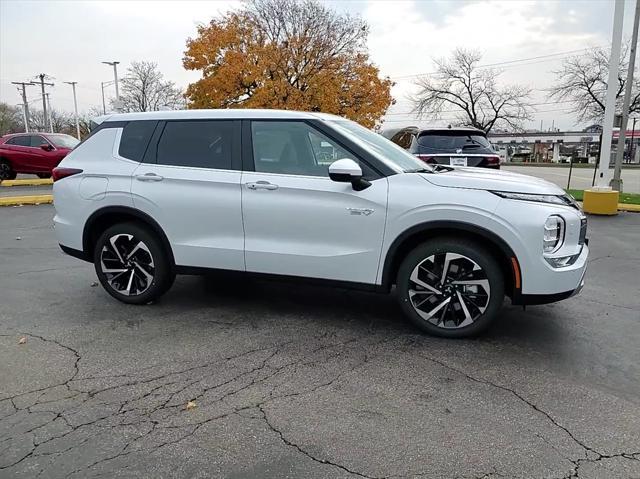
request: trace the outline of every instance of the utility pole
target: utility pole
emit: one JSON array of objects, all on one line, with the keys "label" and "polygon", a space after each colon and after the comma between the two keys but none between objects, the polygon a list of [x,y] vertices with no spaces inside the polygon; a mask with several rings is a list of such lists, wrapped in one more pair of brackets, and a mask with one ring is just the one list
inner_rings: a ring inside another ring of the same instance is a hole
[{"label": "utility pole", "polygon": [[50,133],[54,133],[52,118],[52,114],[50,102],[49,93],[46,93],[46,102],[48,109],[48,114],[49,114],[48,118]]},{"label": "utility pole", "polygon": [[625,147],[625,139],[629,113],[629,107],[632,90],[635,64],[636,51],[638,39],[638,32],[640,17],[640,0],[636,0],[636,4],[632,37],[630,49],[630,55],[623,102],[622,113],[622,121],[619,134],[614,170],[614,175],[610,185],[612,189],[623,192],[623,182],[621,178],[621,170]]},{"label": "utility pole", "polygon": [[637,119],[635,116],[633,119],[632,134],[630,150],[630,163],[634,161],[635,159],[635,154],[637,141],[635,133],[635,128]]},{"label": "utility pole", "polygon": [[13,84],[21,86],[21,93],[23,104],[23,115],[25,123],[25,132],[29,132],[29,118],[30,120],[28,103],[26,93],[26,86],[36,85],[32,82],[11,82]]},{"label": "utility pole", "polygon": [[45,85],[49,86],[53,86],[55,84],[51,83],[47,83],[44,81],[47,76],[46,74],[42,73],[36,76],[39,78],[41,87],[42,98],[43,106],[43,112],[45,124],[45,131],[46,129],[46,124],[48,116],[47,115],[47,106],[45,90]]},{"label": "utility pole", "polygon": [[609,61],[608,84],[606,95],[602,137],[602,146],[600,152],[600,158],[597,179],[597,187],[603,189],[607,189],[608,185],[608,175],[610,159],[612,138],[613,125],[616,103],[616,89],[620,59],[623,21],[624,11],[624,0],[615,0],[614,19],[611,51]]},{"label": "utility pole", "polygon": [[72,86],[73,92],[74,106],[75,120],[78,140],[81,140],[79,121],[77,102],[76,91],[76,86],[77,82],[73,81],[74,82],[63,82]]}]

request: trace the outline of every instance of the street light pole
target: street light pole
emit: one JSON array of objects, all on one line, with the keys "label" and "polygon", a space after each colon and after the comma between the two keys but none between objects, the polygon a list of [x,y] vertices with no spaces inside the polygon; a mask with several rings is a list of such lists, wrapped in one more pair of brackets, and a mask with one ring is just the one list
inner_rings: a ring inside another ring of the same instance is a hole
[{"label": "street light pole", "polygon": [[73,81],[75,82],[63,82],[72,86],[73,92],[74,105],[75,119],[77,133],[77,137],[79,140],[81,139],[79,121],[77,102],[76,91],[76,86],[77,82]]},{"label": "street light pole", "polygon": [[621,178],[621,170],[625,147],[625,139],[629,113],[629,107],[631,96],[635,65],[635,61],[640,17],[640,0],[636,0],[636,5],[632,37],[630,49],[630,53],[628,69],[625,87],[625,92],[623,100],[622,115],[622,121],[619,134],[614,170],[614,176],[611,182],[610,186],[615,190],[622,192],[623,186],[623,182]]},{"label": "street light pole", "polygon": [[117,65],[121,62],[115,61],[112,62],[104,61],[101,63],[113,66],[114,74],[115,89],[116,95],[116,99],[118,102],[120,98],[119,95],[118,77],[117,72]]},{"label": "street light pole", "polygon": [[597,183],[597,188],[607,189],[611,149],[614,116],[615,115],[617,82],[620,59],[623,20],[624,14],[624,0],[615,0],[614,19],[611,49],[609,62],[608,81],[605,104],[605,111],[603,123],[602,142],[598,172]]}]

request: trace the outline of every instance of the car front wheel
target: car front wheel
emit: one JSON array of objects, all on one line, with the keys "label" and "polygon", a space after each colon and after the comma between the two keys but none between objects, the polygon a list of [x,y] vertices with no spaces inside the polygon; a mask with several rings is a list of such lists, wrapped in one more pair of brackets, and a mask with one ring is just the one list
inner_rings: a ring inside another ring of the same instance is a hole
[{"label": "car front wheel", "polygon": [[494,320],[502,304],[504,297],[504,281],[502,272],[496,259],[483,247],[473,242],[456,238],[434,238],[415,248],[404,260],[399,269],[397,279],[397,291],[401,306],[410,320],[425,332],[442,337],[457,338],[477,335],[486,329]]},{"label": "car front wheel", "polygon": [[134,223],[123,223],[112,226],[102,233],[97,241],[94,253],[94,263],[97,276],[104,289],[113,297],[123,302],[131,304],[145,304],[156,299],[167,291],[173,281],[174,277],[167,255],[158,239],[144,227]]}]

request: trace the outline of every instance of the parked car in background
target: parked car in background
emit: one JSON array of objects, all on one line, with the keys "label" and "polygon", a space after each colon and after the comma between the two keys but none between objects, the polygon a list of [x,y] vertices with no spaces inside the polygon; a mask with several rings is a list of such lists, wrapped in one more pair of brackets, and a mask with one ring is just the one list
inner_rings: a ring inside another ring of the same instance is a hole
[{"label": "parked car in background", "polygon": [[15,179],[18,173],[36,174],[39,178],[49,178],[53,170],[60,162],[79,142],[76,138],[65,134],[39,133],[21,133],[6,135],[0,138],[0,180]]},{"label": "parked car in background", "polygon": [[461,166],[482,167],[500,169],[500,158],[498,154],[493,148],[482,130],[458,127],[421,129],[416,127],[406,127],[383,135],[428,164],[441,164],[453,166]]}]

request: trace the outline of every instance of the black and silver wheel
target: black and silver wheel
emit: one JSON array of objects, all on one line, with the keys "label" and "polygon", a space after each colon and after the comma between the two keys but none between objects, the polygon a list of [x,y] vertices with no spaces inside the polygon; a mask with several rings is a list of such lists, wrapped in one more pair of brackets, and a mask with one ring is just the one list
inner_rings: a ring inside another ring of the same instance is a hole
[{"label": "black and silver wheel", "polygon": [[172,283],[174,278],[167,256],[158,240],[146,229],[134,223],[123,223],[108,228],[98,239],[94,253],[94,263],[97,275],[104,289],[115,298],[126,303],[135,304],[145,304],[165,293]]},{"label": "black and silver wheel", "polygon": [[428,333],[446,337],[465,337],[475,335],[486,329],[495,317],[502,303],[504,296],[504,281],[501,270],[493,256],[483,248],[473,243],[455,238],[439,238],[427,242],[418,247],[407,256],[400,267],[397,280],[397,287],[400,301],[404,311],[413,322]]},{"label": "black and silver wheel", "polygon": [[15,179],[17,175],[15,171],[13,171],[11,166],[9,162],[0,158],[0,181],[5,180],[11,180]]}]

